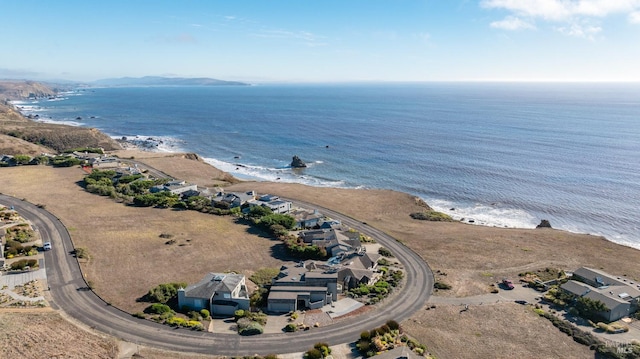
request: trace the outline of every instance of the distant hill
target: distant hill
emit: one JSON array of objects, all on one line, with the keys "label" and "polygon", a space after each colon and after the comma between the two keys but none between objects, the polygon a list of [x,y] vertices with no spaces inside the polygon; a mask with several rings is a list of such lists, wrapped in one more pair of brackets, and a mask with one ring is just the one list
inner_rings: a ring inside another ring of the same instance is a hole
[{"label": "distant hill", "polygon": [[53,96],[58,92],[58,89],[52,87],[46,84],[32,81],[10,80],[0,80],[0,100],[9,99],[13,100],[31,98],[37,98]]},{"label": "distant hill", "polygon": [[210,78],[192,78],[170,77],[146,76],[145,77],[135,78],[129,77],[105,79],[98,80],[91,83],[92,85],[101,86],[113,86],[117,87],[130,86],[246,86],[250,84],[233,81],[227,81]]}]

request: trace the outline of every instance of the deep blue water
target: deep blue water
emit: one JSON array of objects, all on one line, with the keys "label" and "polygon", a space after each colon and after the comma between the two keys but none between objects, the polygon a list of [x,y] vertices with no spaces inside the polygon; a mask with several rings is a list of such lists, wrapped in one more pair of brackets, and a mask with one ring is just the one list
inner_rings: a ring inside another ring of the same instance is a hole
[{"label": "deep blue water", "polygon": [[[46,120],[95,127],[115,137],[152,137],[163,141],[161,150],[197,152],[215,166],[240,176],[325,186],[395,189],[420,196],[434,207],[458,218],[473,218],[476,224],[530,228],[547,218],[554,227],[572,231],[605,235],[610,240],[640,248],[640,109],[640,84],[551,84],[432,83],[426,84],[308,85],[265,85],[242,87],[213,87],[111,88],[89,89],[67,94],[62,100],[19,104],[25,113],[37,113]],[[303,171],[292,171],[288,166],[293,155],[298,155],[311,166]]]}]

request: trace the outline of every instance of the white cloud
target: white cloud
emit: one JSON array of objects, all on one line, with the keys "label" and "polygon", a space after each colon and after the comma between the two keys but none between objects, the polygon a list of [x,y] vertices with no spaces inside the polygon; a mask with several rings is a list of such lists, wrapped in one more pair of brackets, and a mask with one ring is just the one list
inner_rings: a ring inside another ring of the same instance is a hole
[{"label": "white cloud", "polygon": [[591,40],[595,40],[595,36],[602,31],[602,28],[598,26],[587,25],[583,25],[574,23],[567,26],[556,27],[556,30],[566,35],[575,37],[584,38]]},{"label": "white cloud", "polygon": [[535,25],[529,22],[523,20],[517,17],[511,16],[507,16],[506,18],[500,21],[495,21],[490,24],[491,27],[500,29],[509,30],[534,29],[535,29]]},{"label": "white cloud", "polygon": [[551,22],[557,24],[554,28],[565,35],[589,39],[593,40],[597,34],[603,30],[601,26],[593,25],[600,23],[602,18],[618,15],[627,16],[629,23],[640,24],[640,0],[481,0],[480,5],[485,8],[490,9],[504,10],[510,13],[504,20],[491,22],[490,27],[508,30],[514,30],[535,28],[534,24],[536,20]]},{"label": "white cloud", "polygon": [[519,16],[535,18],[540,18],[553,21],[564,21],[579,17],[598,17],[600,18],[615,14],[629,14],[640,10],[640,0],[482,0],[481,6],[486,8],[507,10]]}]

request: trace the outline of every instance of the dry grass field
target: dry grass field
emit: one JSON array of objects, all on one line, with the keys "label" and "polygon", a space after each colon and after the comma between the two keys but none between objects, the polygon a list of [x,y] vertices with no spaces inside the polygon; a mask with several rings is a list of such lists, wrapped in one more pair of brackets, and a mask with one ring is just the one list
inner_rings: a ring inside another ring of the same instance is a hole
[{"label": "dry grass field", "polygon": [[99,336],[80,329],[63,318],[57,313],[50,311],[34,311],[28,312],[15,310],[11,311],[0,310],[0,358],[63,358],[67,359],[104,358],[117,358],[118,349],[115,339]]},{"label": "dry grass field", "polygon": [[479,358],[536,358],[541,359],[550,358],[594,358],[594,353],[585,346],[579,344],[553,326],[550,322],[534,313],[530,307],[509,303],[495,305],[486,305],[471,307],[469,311],[460,313],[460,306],[439,306],[435,309],[420,311],[401,325],[411,334],[427,345],[429,350],[438,358],[474,359]]},{"label": "dry grass field", "polygon": [[487,293],[490,284],[504,277],[516,278],[518,273],[550,267],[571,270],[581,266],[589,266],[632,278],[640,281],[640,251],[612,243],[601,237],[571,233],[550,229],[512,229],[487,227],[460,223],[432,222],[411,219],[409,213],[423,210],[413,197],[407,194],[384,190],[360,190],[308,187],[296,184],[258,182],[237,184],[231,187],[240,190],[255,189],[260,193],[270,193],[306,201],[337,210],[379,228],[409,246],[426,260],[434,271],[441,270],[448,274],[442,279],[454,287],[449,291],[440,291],[437,295],[464,296]]},{"label": "dry grass field", "polygon": [[[86,247],[91,257],[83,267],[88,279],[94,283],[97,292],[112,304],[132,312],[140,310],[146,305],[135,301],[155,284],[172,281],[196,282],[207,271],[235,270],[247,274],[259,267],[279,266],[280,248],[278,243],[251,233],[248,227],[234,223],[232,219],[188,211],[131,207],[85,192],[75,183],[83,178],[83,172],[77,168],[30,167],[0,168],[1,192],[44,205],[68,226],[76,246]],[[547,229],[529,230],[492,228],[456,223],[438,223],[413,220],[408,214],[424,209],[411,195],[385,190],[351,190],[327,188],[313,188],[295,184],[243,182],[230,186],[229,190],[255,190],[315,203],[349,215],[387,232],[419,253],[433,269],[448,272],[443,279],[454,287],[450,292],[440,291],[438,295],[462,296],[487,293],[489,284],[505,276],[514,277],[520,272],[551,267],[571,270],[583,264],[640,280],[640,251],[614,244],[602,238]],[[418,312],[403,324],[411,334],[435,350],[438,357],[528,357],[535,353],[537,357],[589,357],[589,350],[574,343],[545,321],[526,311],[523,306],[499,305],[475,307],[463,316],[454,308],[439,307],[435,310]],[[219,171],[201,162],[178,155],[154,155],[133,154],[136,158],[178,178],[204,185],[227,180]],[[159,234],[172,234],[176,243],[168,246]],[[119,156],[129,158],[128,152]],[[515,347],[521,348],[512,356]]]},{"label": "dry grass field", "polygon": [[[0,169],[3,193],[26,199],[32,203],[45,204],[47,209],[57,215],[69,229],[75,246],[87,248],[90,259],[81,265],[88,281],[92,282],[97,293],[110,303],[132,313],[143,309],[147,304],[135,301],[150,289],[160,283],[182,281],[193,283],[198,281],[208,272],[236,271],[249,275],[255,270],[264,267],[280,267],[281,261],[273,256],[280,257],[283,252],[280,242],[258,236],[247,226],[236,224],[231,217],[223,217],[191,211],[132,207],[86,192],[75,183],[83,178],[84,172],[78,168],[54,168],[42,166],[25,166]],[[171,235],[176,244],[165,244],[169,239],[160,237],[161,233]]]}]

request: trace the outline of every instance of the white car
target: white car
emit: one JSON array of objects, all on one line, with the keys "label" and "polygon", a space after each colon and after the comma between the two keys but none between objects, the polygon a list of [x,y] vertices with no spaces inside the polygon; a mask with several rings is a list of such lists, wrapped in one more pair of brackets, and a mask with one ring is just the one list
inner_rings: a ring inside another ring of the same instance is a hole
[{"label": "white car", "polygon": [[52,249],[52,247],[51,242],[45,242],[43,245],[43,250],[47,251]]}]

